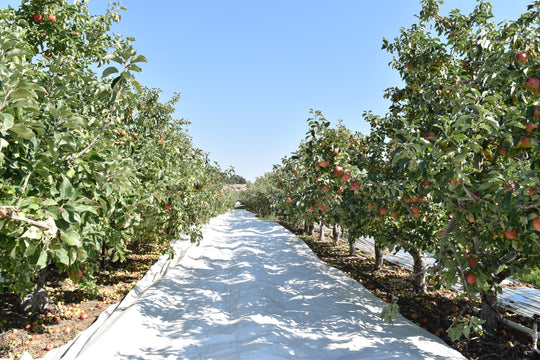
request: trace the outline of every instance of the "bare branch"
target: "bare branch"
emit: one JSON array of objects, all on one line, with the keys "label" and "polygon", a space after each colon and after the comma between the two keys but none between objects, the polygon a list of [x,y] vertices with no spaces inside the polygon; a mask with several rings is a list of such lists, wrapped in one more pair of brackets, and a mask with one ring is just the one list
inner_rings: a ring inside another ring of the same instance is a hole
[{"label": "bare branch", "polygon": [[9,220],[14,220],[24,222],[37,227],[47,230],[51,230],[51,226],[47,223],[33,220],[20,216],[16,214],[17,210],[14,206],[0,206],[0,217],[5,218]]}]

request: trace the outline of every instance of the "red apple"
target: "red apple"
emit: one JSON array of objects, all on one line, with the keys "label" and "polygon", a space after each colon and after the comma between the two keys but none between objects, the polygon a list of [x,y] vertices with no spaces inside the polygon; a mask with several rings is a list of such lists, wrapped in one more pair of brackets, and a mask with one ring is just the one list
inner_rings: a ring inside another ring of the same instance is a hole
[{"label": "red apple", "polygon": [[531,187],[528,191],[531,198],[532,197],[536,194],[537,190],[535,187]]},{"label": "red apple", "polygon": [[166,210],[168,210],[172,209],[172,205],[171,204],[167,204],[164,206]]},{"label": "red apple", "polygon": [[350,178],[350,174],[348,173],[344,173],[341,175],[341,179],[343,182],[347,182]]},{"label": "red apple", "polygon": [[506,237],[506,238],[511,240],[516,238],[517,234],[516,230],[514,229],[507,229],[504,233]]},{"label": "red apple", "polygon": [[399,217],[398,216],[397,212],[393,211],[390,213],[390,216],[395,219],[395,218]]},{"label": "red apple", "polygon": [[468,261],[471,268],[476,266],[478,264],[478,260],[474,257],[472,256],[468,258]]},{"label": "red apple", "polygon": [[291,197],[287,197],[286,200],[287,203],[291,203],[293,200],[292,201]]},{"label": "red apple", "polygon": [[540,216],[539,216],[533,220],[533,225],[536,231],[540,231]]},{"label": "red apple", "polygon": [[329,164],[329,162],[327,161],[322,160],[318,162],[318,165],[321,167],[326,168]]},{"label": "red apple", "polygon": [[411,70],[413,68],[413,64],[412,61],[408,61],[410,62],[407,62],[406,66],[408,70]]},{"label": "red apple", "polygon": [[430,181],[428,180],[423,180],[422,182],[421,180],[421,185],[424,186],[428,186],[430,183]]},{"label": "red apple", "polygon": [[536,129],[538,128],[538,124],[534,124],[534,123],[527,122],[525,125],[525,130],[528,132],[532,132]]},{"label": "red apple", "polygon": [[382,207],[379,209],[379,213],[382,215],[383,215],[387,214],[388,210],[384,207]]},{"label": "red apple", "polygon": [[522,53],[524,52],[516,54],[515,59],[516,57],[516,61],[519,65],[523,65],[527,63],[528,61],[528,57],[527,53]]},{"label": "red apple", "polygon": [[536,108],[535,108],[533,112],[533,117],[538,118],[540,118],[540,109]]},{"label": "red apple", "polygon": [[341,176],[343,173],[343,168],[340,166],[335,166],[334,170],[333,171],[337,176]]},{"label": "red apple", "polygon": [[50,343],[47,343],[45,347],[45,350],[48,351],[52,350],[54,347],[54,345]]},{"label": "red apple", "polygon": [[530,90],[537,90],[540,85],[540,80],[536,77],[531,77],[526,80],[525,87],[526,88]]},{"label": "red apple", "polygon": [[38,23],[42,21],[43,19],[43,15],[41,14],[34,14],[32,18],[33,18],[34,22]]},{"label": "red apple", "polygon": [[88,315],[85,313],[81,313],[79,317],[81,319],[79,320],[84,320],[88,318]]},{"label": "red apple", "polygon": [[48,19],[52,21],[52,22],[56,22],[57,20],[55,15],[48,15]]},{"label": "red apple", "polygon": [[323,189],[324,192],[328,192],[329,190],[327,186],[324,186]]},{"label": "red apple", "polygon": [[325,204],[322,204],[318,206],[318,208],[320,211],[324,211],[325,209]]},{"label": "red apple", "polygon": [[476,281],[476,276],[470,273],[468,273],[465,275],[465,279],[468,284],[474,284]]},{"label": "red apple", "polygon": [[532,137],[526,136],[522,136],[519,143],[518,142],[518,147],[523,148],[528,148],[532,147],[531,138]]}]

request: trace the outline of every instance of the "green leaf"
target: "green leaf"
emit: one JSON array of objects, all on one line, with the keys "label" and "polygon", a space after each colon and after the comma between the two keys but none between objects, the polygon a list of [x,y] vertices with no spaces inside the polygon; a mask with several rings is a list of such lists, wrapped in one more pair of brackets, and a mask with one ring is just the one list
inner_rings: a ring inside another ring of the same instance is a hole
[{"label": "green leaf", "polygon": [[63,176],[62,175],[63,180],[61,185],[60,186],[60,198],[64,200],[68,199],[72,196],[73,192],[73,188],[67,177]]},{"label": "green leaf", "polygon": [[55,251],[54,254],[57,260],[61,263],[65,265],[69,265],[69,259],[67,251],[64,249],[62,248]]},{"label": "green leaf", "polygon": [[71,246],[81,247],[82,245],[81,241],[80,236],[78,233],[71,229],[69,230],[61,233],[60,236],[61,240],[68,245]]},{"label": "green leaf", "polygon": [[137,55],[131,59],[131,63],[144,62],[146,63],[147,61],[146,57],[142,55],[138,54],[140,55]]},{"label": "green leaf", "polygon": [[74,204],[73,207],[75,210],[76,211],[80,213],[85,212],[90,212],[96,215],[97,215],[97,211],[92,206],[81,204]]},{"label": "green leaf", "polygon": [[27,98],[37,98],[37,95],[32,91],[23,88],[19,88],[17,89],[11,93],[11,98],[12,100],[16,99]]},{"label": "green leaf", "polygon": [[120,72],[119,71],[116,67],[112,66],[107,68],[103,71],[102,77],[106,77],[112,74],[116,73]]},{"label": "green leaf", "polygon": [[22,124],[14,124],[9,130],[15,133],[24,139],[30,139],[34,136],[34,132],[29,128],[25,126]]},{"label": "green leaf", "polygon": [[37,248],[37,244],[30,244],[26,249],[24,255],[25,257],[29,257],[33,255],[36,252]]},{"label": "green leaf", "polygon": [[141,72],[143,70],[140,67],[134,64],[132,64],[127,67],[128,69],[128,70],[137,72]]},{"label": "green leaf", "polygon": [[32,108],[37,110],[39,109],[39,105],[37,101],[35,99],[31,98],[24,98],[14,102],[11,106],[11,107],[18,108]]},{"label": "green leaf", "polygon": [[4,149],[3,148],[8,146],[9,144],[6,140],[2,139],[0,139],[0,150]]},{"label": "green leaf", "polygon": [[0,128],[0,130],[7,130],[11,128],[14,124],[14,117],[10,114],[4,113],[0,113],[0,120],[2,123],[3,128]]},{"label": "green leaf", "polygon": [[46,251],[42,251],[36,263],[36,266],[41,269],[45,268],[46,264],[47,266],[48,255]]}]

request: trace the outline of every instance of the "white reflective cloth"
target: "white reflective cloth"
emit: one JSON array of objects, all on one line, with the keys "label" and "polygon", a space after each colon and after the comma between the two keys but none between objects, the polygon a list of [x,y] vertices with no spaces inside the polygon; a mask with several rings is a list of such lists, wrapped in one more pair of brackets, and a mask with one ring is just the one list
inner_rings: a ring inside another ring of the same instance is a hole
[{"label": "white reflective cloth", "polygon": [[96,323],[64,347],[49,352],[44,359],[98,359],[356,359],[464,359],[464,357],[433,335],[401,317],[392,325],[383,322],[378,315],[386,304],[348,276],[324,263],[298,238],[274,222],[257,219],[252,213],[237,208],[213,219],[204,229],[201,245],[189,247],[181,258],[172,262],[165,273],[152,284],[134,288],[125,301],[102,315]]}]

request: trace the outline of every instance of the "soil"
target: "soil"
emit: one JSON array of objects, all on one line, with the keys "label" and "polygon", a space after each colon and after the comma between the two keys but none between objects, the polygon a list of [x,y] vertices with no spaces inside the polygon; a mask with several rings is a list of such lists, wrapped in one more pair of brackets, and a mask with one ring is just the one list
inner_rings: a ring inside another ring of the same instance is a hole
[{"label": "soil", "polygon": [[[454,291],[442,289],[435,290],[433,286],[429,286],[425,294],[416,294],[413,290],[413,280],[411,276],[411,272],[402,267],[385,262],[382,270],[374,271],[374,255],[360,253],[350,256],[347,243],[334,243],[330,237],[322,241],[318,240],[318,234],[311,236],[302,235],[299,230],[283,224],[302,238],[321,260],[342,271],[362,284],[376,296],[390,303],[394,295],[398,297],[399,312],[406,318],[439,337],[449,345],[464,355],[467,359],[476,360],[505,360],[540,359],[540,355],[534,353],[531,336],[505,326],[490,332],[484,330],[485,334],[471,334],[470,339],[463,338],[453,342],[446,332],[456,321],[460,315],[468,317],[475,315],[473,308],[480,305],[460,296]],[[503,314],[507,318],[532,329],[532,319],[527,319],[508,312]]]},{"label": "soil", "polygon": [[142,277],[146,272],[158,259],[159,255],[153,247],[146,247],[134,254],[128,255],[125,262],[121,263],[111,264],[106,271],[102,271],[95,275],[95,280],[86,285],[76,283],[78,279],[73,280],[54,271],[49,277],[46,288],[50,301],[50,310],[37,313],[20,313],[18,309],[18,299],[16,295],[8,292],[0,294],[0,358],[8,358],[19,359],[24,352],[29,352],[34,359],[42,358],[48,350],[64,345],[71,340],[80,332],[88,328],[104,310],[121,300]]}]

